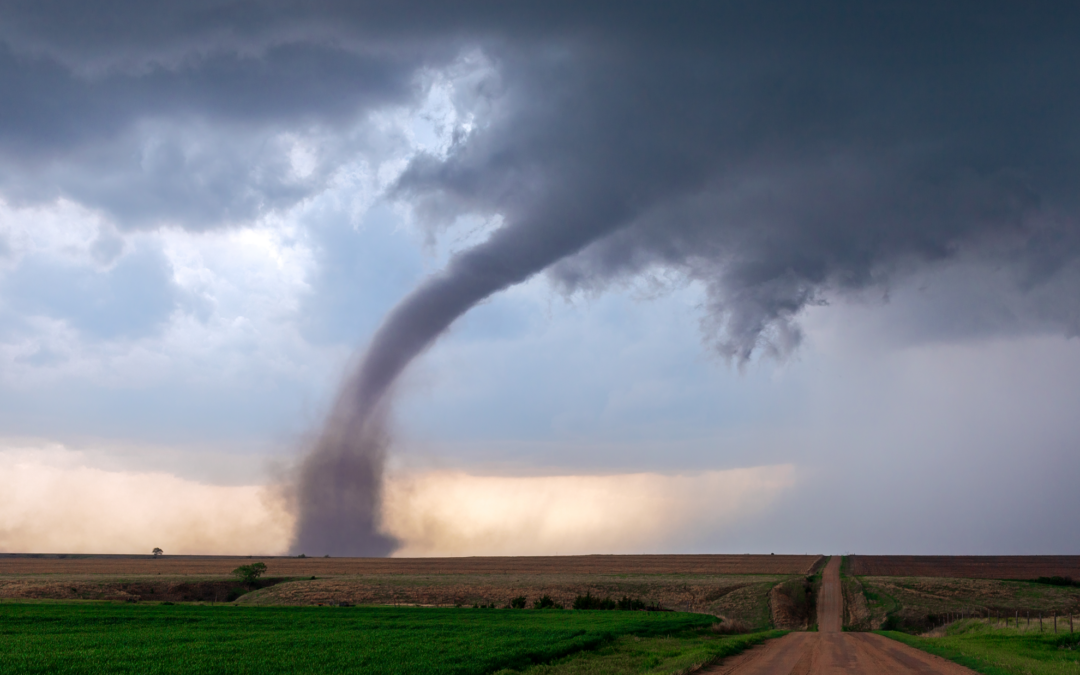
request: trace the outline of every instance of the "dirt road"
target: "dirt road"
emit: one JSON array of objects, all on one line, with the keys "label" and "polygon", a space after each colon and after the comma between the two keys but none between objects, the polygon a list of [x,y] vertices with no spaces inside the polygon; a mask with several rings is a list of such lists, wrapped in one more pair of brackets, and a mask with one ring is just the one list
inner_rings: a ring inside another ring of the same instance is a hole
[{"label": "dirt road", "polygon": [[818,601],[818,632],[791,633],[779,639],[771,641],[700,672],[714,674],[751,675],[822,675],[837,673],[896,675],[914,673],[940,675],[971,675],[975,672],[941,658],[928,654],[881,636],[869,633],[842,633],[843,602],[839,575],[841,559],[834,555],[826,566]]}]

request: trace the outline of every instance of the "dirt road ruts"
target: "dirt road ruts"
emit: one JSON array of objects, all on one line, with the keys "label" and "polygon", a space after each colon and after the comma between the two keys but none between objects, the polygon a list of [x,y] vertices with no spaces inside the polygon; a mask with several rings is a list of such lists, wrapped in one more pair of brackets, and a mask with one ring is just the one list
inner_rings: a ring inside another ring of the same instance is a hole
[{"label": "dirt road ruts", "polygon": [[792,633],[759,646],[700,672],[713,674],[738,675],[823,675],[837,673],[896,675],[915,673],[937,675],[972,675],[974,671],[875,634],[842,632],[843,605],[839,574],[841,559],[834,555],[826,566],[817,606],[819,632]]},{"label": "dirt road ruts", "polygon": [[840,579],[840,567],[842,559],[838,556],[832,556],[824,569],[822,583],[817,602],[818,626],[820,633],[842,633],[843,600]]}]

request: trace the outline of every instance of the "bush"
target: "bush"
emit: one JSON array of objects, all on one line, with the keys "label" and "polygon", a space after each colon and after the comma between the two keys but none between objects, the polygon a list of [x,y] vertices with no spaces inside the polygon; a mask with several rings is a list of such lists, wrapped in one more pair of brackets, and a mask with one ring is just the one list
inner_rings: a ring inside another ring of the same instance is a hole
[{"label": "bush", "polygon": [[563,609],[562,605],[555,602],[550,596],[545,594],[533,603],[533,609]]},{"label": "bush", "polygon": [[511,599],[509,604],[510,608],[515,609],[524,609],[526,606],[526,596],[519,596]]},{"label": "bush", "polygon": [[618,607],[617,603],[609,598],[601,599],[595,596],[591,596],[591,592],[587,592],[584,596],[580,595],[576,597],[573,605],[573,609],[578,610],[613,610]]},{"label": "bush", "polygon": [[617,602],[617,609],[624,611],[637,611],[646,609],[646,604],[642,601],[638,599],[634,599],[627,596],[625,596]]},{"label": "bush", "polygon": [[1071,577],[1063,576],[1054,576],[1044,577],[1040,576],[1034,581],[1037,583],[1058,586],[1080,586],[1080,583],[1074,581]]},{"label": "bush", "polygon": [[755,631],[750,625],[740,620],[734,619],[732,620],[725,620],[720,623],[713,624],[711,627],[712,632],[719,634],[726,635],[744,634]]}]

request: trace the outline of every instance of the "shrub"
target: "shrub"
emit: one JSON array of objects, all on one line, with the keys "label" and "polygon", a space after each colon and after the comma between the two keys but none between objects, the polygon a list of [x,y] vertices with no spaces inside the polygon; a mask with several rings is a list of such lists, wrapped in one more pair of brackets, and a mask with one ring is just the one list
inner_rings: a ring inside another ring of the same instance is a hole
[{"label": "shrub", "polygon": [[562,605],[555,602],[550,596],[545,594],[533,603],[533,609],[563,609]]},{"label": "shrub", "polygon": [[711,627],[712,632],[719,634],[728,635],[741,634],[754,632],[753,628],[741,620],[733,619],[735,620],[724,620],[720,623],[713,624]]},{"label": "shrub", "polygon": [[617,603],[609,598],[601,599],[595,596],[591,596],[591,592],[587,592],[584,596],[580,595],[576,597],[573,605],[573,609],[578,610],[613,610],[617,608]]},{"label": "shrub", "polygon": [[617,609],[624,611],[631,611],[646,610],[646,604],[642,601],[638,599],[634,599],[627,596],[625,596],[617,602]]},{"label": "shrub", "polygon": [[1051,576],[1047,577],[1041,576],[1035,580],[1036,583],[1059,586],[1080,586],[1080,583],[1074,581],[1071,577],[1063,576]]},{"label": "shrub", "polygon": [[509,604],[510,608],[515,609],[524,609],[526,605],[526,596],[519,596],[511,599]]}]

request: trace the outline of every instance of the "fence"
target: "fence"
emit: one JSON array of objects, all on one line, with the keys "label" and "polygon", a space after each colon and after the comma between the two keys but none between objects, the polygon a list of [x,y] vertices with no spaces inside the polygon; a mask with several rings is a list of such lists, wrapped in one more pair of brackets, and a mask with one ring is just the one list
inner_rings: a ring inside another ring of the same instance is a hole
[{"label": "fence", "polygon": [[1054,633],[1065,632],[1072,633],[1075,629],[1075,614],[1060,615],[1055,611],[1049,613],[1014,610],[1011,614],[1005,611],[985,609],[965,609],[954,612],[947,612],[936,617],[933,628],[943,628],[957,621],[968,619],[985,622],[989,629],[1010,629],[1026,632],[1050,632]]}]

